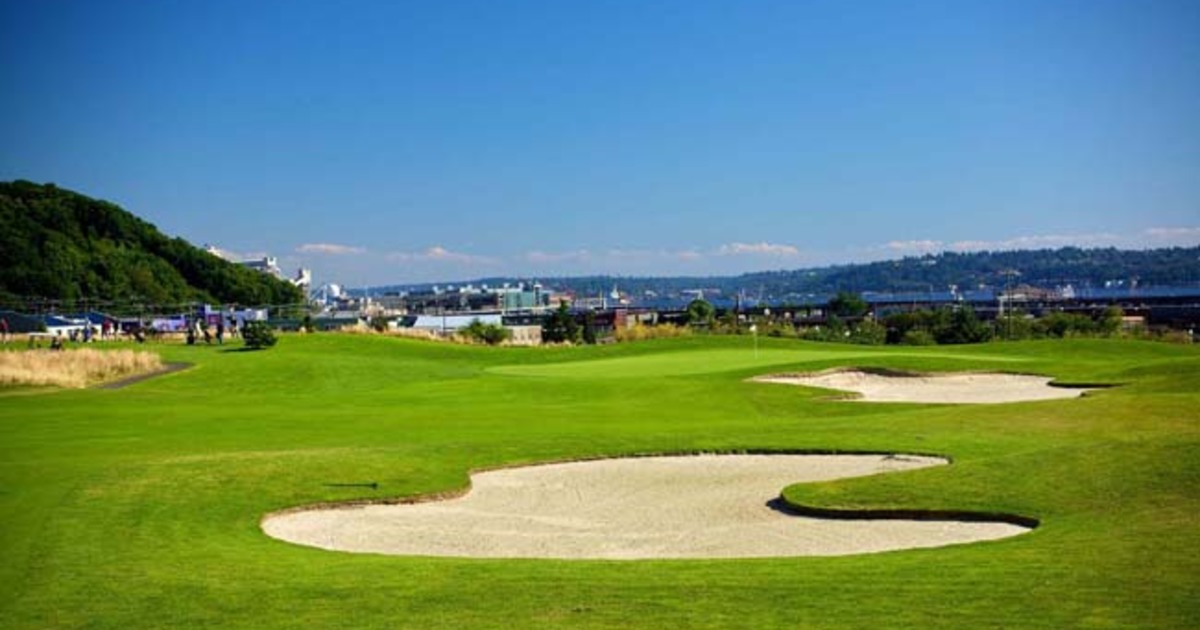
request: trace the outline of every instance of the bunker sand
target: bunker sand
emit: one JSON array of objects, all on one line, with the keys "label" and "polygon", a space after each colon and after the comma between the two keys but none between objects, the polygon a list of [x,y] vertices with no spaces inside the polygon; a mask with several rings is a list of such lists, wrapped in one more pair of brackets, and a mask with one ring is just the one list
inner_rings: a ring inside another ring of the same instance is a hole
[{"label": "bunker sand", "polygon": [[988,404],[1063,399],[1080,397],[1088,390],[1084,388],[1055,387],[1050,384],[1053,379],[1043,376],[995,373],[917,374],[880,373],[857,370],[835,370],[813,374],[786,374],[757,377],[751,380],[758,382],[798,385],[848,391],[859,394],[854,400],[869,402],[895,402],[973,404]]},{"label": "bunker sand", "polygon": [[909,470],[945,464],[947,460],[927,457],[871,455],[699,455],[596,460],[496,470],[472,475],[472,488],[466,495],[449,500],[411,504],[365,505],[283,512],[265,517],[261,527],[270,536],[298,544],[340,551],[406,555],[508,558],[615,559],[832,556],[940,546],[1004,538],[1030,530],[1010,523],[913,520],[831,520],[785,514],[768,506],[786,485]]}]

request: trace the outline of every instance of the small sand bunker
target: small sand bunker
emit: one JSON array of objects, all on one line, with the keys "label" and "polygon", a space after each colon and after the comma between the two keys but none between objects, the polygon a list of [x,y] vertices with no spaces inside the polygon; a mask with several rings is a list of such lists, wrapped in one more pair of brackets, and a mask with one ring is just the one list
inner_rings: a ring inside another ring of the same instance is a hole
[{"label": "small sand bunker", "polygon": [[470,493],[455,499],[424,503],[358,506],[285,512],[266,517],[261,526],[269,536],[299,544],[332,550],[405,555],[508,558],[615,559],[686,558],[729,558],[845,555],[939,546],[1010,537],[1028,531],[1027,527],[995,522],[818,519],[782,513],[767,506],[786,485],[944,465],[947,460],[925,457],[868,455],[700,455],[599,460],[496,470],[473,475]]},{"label": "small sand bunker", "polygon": [[860,395],[855,400],[874,402],[961,403],[1001,403],[1072,398],[1080,397],[1088,389],[1050,386],[1051,378],[1031,375],[992,373],[924,374],[877,373],[858,370],[840,370],[811,374],[788,374],[759,377],[752,379],[758,382],[777,383],[850,391]]}]

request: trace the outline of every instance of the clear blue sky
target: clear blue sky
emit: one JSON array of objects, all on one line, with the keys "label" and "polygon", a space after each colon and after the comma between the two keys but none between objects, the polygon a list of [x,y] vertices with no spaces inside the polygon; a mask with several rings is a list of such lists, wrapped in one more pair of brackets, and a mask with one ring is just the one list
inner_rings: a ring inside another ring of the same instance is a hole
[{"label": "clear blue sky", "polygon": [[1200,0],[805,1],[371,2],[238,1],[0,2],[0,178],[50,182],[118,203],[170,234],[244,254],[270,252],[288,266],[309,265],[322,280],[352,285],[459,279],[501,274],[724,274],[886,258],[929,251],[1079,245],[1134,247],[1200,243]]}]

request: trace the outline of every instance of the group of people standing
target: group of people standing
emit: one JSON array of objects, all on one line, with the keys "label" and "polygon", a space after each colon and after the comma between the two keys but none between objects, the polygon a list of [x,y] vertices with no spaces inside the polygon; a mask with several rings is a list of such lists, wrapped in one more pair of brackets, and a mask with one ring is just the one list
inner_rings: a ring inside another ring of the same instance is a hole
[{"label": "group of people standing", "polygon": [[[97,341],[116,341],[123,334],[139,343],[146,343],[146,328],[142,323],[120,326],[111,319],[105,319],[98,326],[90,321],[78,328],[60,329],[50,332],[29,332],[29,348],[41,348],[43,340],[49,340],[51,350],[66,350],[66,343],[89,343]],[[9,343],[12,339],[12,329],[7,318],[0,318],[0,343]]]},{"label": "group of people standing", "polygon": [[[52,333],[36,331],[29,333],[29,348],[39,347],[42,340],[49,338],[51,350],[64,350],[66,342],[79,343],[90,343],[96,341],[116,340],[121,332],[115,321],[108,319],[103,319],[99,326],[89,320],[85,325],[64,330],[60,328]],[[12,338],[12,328],[7,318],[0,317],[0,343],[8,343]],[[142,343],[145,339],[140,326],[125,331],[127,335]]]},{"label": "group of people standing", "polygon": [[68,333],[69,340],[73,342],[79,342],[88,343],[99,340],[106,341],[118,339],[119,329],[115,322],[106,318],[101,323],[99,327],[89,320],[83,327],[77,328],[72,328]]},{"label": "group of people standing", "polygon": [[[133,326],[119,326],[115,321],[105,318],[98,326],[90,320],[81,326],[68,329],[60,328],[53,333],[39,332],[30,333],[30,348],[39,347],[41,342],[49,338],[51,350],[64,350],[66,342],[77,343],[90,343],[96,341],[116,340],[120,334],[124,334],[140,343],[146,341],[146,333],[155,333],[155,329],[147,327],[139,321]],[[184,328],[187,345],[193,345],[201,340],[206,344],[211,344],[215,338],[217,345],[223,345],[226,335],[235,338],[240,336],[238,321],[232,317],[228,318],[222,315],[208,319],[201,317],[189,317]],[[12,337],[11,325],[6,317],[0,317],[0,343],[8,343]]]},{"label": "group of people standing", "polygon": [[227,322],[225,316],[218,316],[214,325],[210,325],[207,321],[197,318],[192,319],[186,328],[186,341],[188,345],[193,345],[202,338],[205,344],[211,344],[215,335],[218,345],[222,345],[227,331],[231,337],[236,338],[239,334],[236,320],[231,319]]}]

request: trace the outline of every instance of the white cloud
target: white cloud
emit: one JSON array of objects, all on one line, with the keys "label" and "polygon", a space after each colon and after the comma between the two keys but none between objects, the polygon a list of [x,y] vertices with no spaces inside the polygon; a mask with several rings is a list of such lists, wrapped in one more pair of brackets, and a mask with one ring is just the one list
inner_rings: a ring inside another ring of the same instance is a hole
[{"label": "white cloud", "polygon": [[693,249],[684,250],[648,249],[634,249],[630,250],[616,249],[610,249],[605,252],[605,259],[612,261],[680,261],[689,262],[703,259],[704,255]]},{"label": "white cloud", "polygon": [[744,243],[736,242],[722,245],[716,250],[716,254],[725,256],[753,255],[786,258],[798,257],[800,253],[799,249],[791,245],[779,244],[773,244],[765,242],[755,243]]},{"label": "white cloud", "polygon": [[493,258],[452,251],[439,245],[435,245],[421,252],[392,252],[385,257],[391,262],[432,262],[449,263],[459,265],[489,265],[497,262]]},{"label": "white cloud", "polygon": [[325,255],[353,255],[362,254],[366,252],[365,248],[338,244],[324,243],[308,243],[298,246],[295,250],[299,253]]},{"label": "white cloud", "polygon": [[1148,248],[1170,246],[1194,246],[1200,243],[1200,227],[1152,227],[1141,231],[1124,234],[1109,233],[1029,235],[1000,240],[965,240],[952,243],[947,248],[954,251],[1007,250],[1057,248],[1069,246],[1082,247],[1115,247],[1129,249]]},{"label": "white cloud", "polygon": [[798,248],[789,245],[766,243],[735,243],[707,249],[693,247],[679,248],[612,248],[599,250],[585,249],[551,252],[539,250],[526,252],[513,259],[531,265],[530,273],[662,275],[682,275],[702,273],[738,273],[752,269],[766,261],[776,264],[783,259],[797,265],[804,255]]},{"label": "white cloud", "polygon": [[1144,230],[1144,235],[1150,242],[1151,246],[1192,246],[1200,244],[1200,227],[1155,227]]},{"label": "white cloud", "polygon": [[697,264],[705,259],[705,255],[694,249],[673,250],[669,249],[627,249],[615,248],[600,250],[581,249],[553,252],[534,250],[512,257],[513,261],[531,265],[523,272],[536,274],[543,273],[574,275],[583,275],[596,273],[646,275],[694,272]]},{"label": "white cloud", "polygon": [[425,259],[441,261],[464,262],[470,262],[474,257],[470,255],[462,253],[450,251],[440,246],[432,246],[423,255]]},{"label": "white cloud", "polygon": [[906,254],[915,253],[936,253],[942,251],[944,247],[944,242],[936,240],[909,240],[905,241],[891,241],[884,245],[883,249],[893,252]]},{"label": "white cloud", "polygon": [[526,253],[523,257],[526,261],[535,262],[590,261],[599,260],[629,260],[663,258],[671,255],[667,250],[636,249],[622,249],[613,248],[594,253],[589,250],[584,249],[562,252],[548,252],[537,250]]},{"label": "white cloud", "polygon": [[524,259],[528,262],[539,264],[579,261],[585,261],[591,259],[591,253],[585,249],[572,251],[555,253],[536,250],[528,252],[524,255]]},{"label": "white cloud", "polygon": [[624,249],[610,249],[605,252],[605,256],[610,259],[627,260],[634,260],[660,258],[664,256],[665,252],[661,250],[640,250],[632,249],[628,250]]},{"label": "white cloud", "polygon": [[1008,239],[991,241],[981,240],[966,240],[954,242],[949,245],[950,250],[961,252],[989,250],[1019,250],[1056,248],[1069,246],[1084,247],[1096,247],[1120,245],[1123,240],[1120,236],[1109,233],[1099,233],[1095,234],[1065,235],[1030,235],[1020,236]]}]

